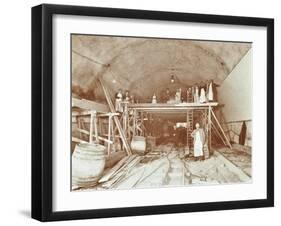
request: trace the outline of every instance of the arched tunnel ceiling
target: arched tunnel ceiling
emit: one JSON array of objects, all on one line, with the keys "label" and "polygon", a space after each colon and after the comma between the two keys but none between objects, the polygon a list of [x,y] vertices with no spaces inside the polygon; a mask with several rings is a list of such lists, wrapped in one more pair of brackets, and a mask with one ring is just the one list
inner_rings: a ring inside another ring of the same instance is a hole
[{"label": "arched tunnel ceiling", "polygon": [[177,83],[173,86],[184,87],[192,85],[212,79],[215,83],[220,84],[239,62],[251,47],[251,43],[220,42],[185,40],[137,38],[81,35],[72,35],[72,84],[74,92],[79,93],[82,98],[95,99],[100,101],[105,100],[103,92],[97,80],[97,76],[101,76],[113,94],[119,89],[128,90],[136,96],[142,96],[144,99],[149,98],[155,93],[159,94],[161,90],[170,86],[170,80],[172,73],[175,77]]}]

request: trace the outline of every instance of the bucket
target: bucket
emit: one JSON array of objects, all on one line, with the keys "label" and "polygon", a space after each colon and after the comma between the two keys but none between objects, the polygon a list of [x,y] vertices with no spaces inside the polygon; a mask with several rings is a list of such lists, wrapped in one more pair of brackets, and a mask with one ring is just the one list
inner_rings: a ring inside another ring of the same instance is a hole
[{"label": "bucket", "polygon": [[132,138],[131,145],[131,149],[135,152],[139,154],[144,154],[146,150],[146,141],[145,137],[141,136],[135,136]]},{"label": "bucket", "polygon": [[102,173],[104,169],[105,165],[105,147],[101,145],[97,144],[82,143],[76,145],[75,149],[72,156],[72,186],[83,187],[95,186]]}]

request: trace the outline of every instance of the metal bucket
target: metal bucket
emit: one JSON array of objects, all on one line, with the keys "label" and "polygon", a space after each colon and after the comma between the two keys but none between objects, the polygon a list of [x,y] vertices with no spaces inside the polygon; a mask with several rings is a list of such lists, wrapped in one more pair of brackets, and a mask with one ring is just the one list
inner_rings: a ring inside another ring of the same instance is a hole
[{"label": "metal bucket", "polygon": [[146,138],[142,136],[135,136],[132,138],[131,145],[131,149],[135,152],[139,154],[144,154],[146,150]]},{"label": "metal bucket", "polygon": [[72,158],[72,186],[85,187],[94,186],[97,182],[101,175],[104,169],[105,165],[105,147],[98,144],[94,144],[85,143],[81,144],[77,144],[73,153]]}]

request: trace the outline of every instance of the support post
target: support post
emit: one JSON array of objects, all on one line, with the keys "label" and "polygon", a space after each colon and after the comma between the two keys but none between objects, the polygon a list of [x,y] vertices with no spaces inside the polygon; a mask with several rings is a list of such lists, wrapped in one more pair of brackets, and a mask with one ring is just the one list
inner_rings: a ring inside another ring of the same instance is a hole
[{"label": "support post", "polygon": [[136,136],[136,121],[137,113],[135,109],[133,112],[133,136]]},{"label": "support post", "polygon": [[[111,120],[112,116],[109,116],[108,121],[109,119],[108,126],[108,140],[111,140],[111,122],[112,118]],[[107,150],[107,154],[109,157],[110,153],[110,147],[111,147],[110,143],[108,143]]]},{"label": "support post", "polygon": [[128,132],[128,119],[129,115],[128,112],[128,107],[127,103],[124,103],[123,118],[123,129],[127,139],[128,137],[129,139]]},{"label": "support post", "polygon": [[98,131],[98,127],[97,116],[96,111],[94,111],[93,114],[94,127],[95,133],[95,137],[96,139],[95,138],[96,143],[99,143]]},{"label": "support post", "polygon": [[89,131],[90,129],[89,134],[89,143],[92,143],[93,137],[93,113],[91,110],[90,117],[90,124],[89,128],[90,126]]}]

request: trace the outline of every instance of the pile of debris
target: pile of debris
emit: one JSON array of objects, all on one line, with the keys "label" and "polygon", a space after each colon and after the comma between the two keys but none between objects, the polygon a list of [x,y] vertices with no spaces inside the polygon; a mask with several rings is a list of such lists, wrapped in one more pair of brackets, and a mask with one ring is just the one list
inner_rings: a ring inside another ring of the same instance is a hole
[{"label": "pile of debris", "polygon": [[136,188],[145,187],[152,187],[150,186],[157,187],[163,185],[167,173],[169,169],[169,162],[167,157],[162,157],[158,159],[154,160],[150,160],[143,163],[142,160],[146,160],[144,156],[133,155],[124,158],[120,161],[112,168],[107,171],[102,177],[99,181],[100,185],[99,188],[104,189],[113,189],[111,188],[120,189]]}]

